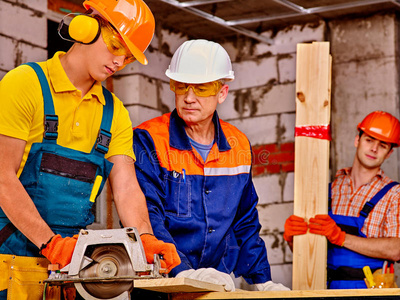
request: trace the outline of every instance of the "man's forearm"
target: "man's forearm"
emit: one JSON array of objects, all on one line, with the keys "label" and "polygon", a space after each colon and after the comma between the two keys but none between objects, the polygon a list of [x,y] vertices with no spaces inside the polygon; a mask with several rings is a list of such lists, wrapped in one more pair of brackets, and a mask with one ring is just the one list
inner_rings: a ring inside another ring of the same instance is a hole
[{"label": "man's forearm", "polygon": [[355,252],[365,255],[365,256],[396,261],[400,260],[400,238],[364,238],[356,236],[350,234],[346,234],[345,241],[343,246]]},{"label": "man's forearm", "polygon": [[[137,196],[133,198],[131,194],[128,198],[132,200],[127,202],[128,197],[123,197],[115,201],[119,217],[123,226],[126,227],[133,227],[137,228],[140,234],[147,233],[153,233],[147,210],[147,206],[143,206],[142,204],[136,203],[131,202],[145,202],[145,199]],[[126,198],[123,200],[121,199]]]},{"label": "man's forearm", "polygon": [[140,234],[145,233],[153,233],[148,213],[146,201],[145,197],[137,181],[133,160],[128,157],[122,155],[119,155],[108,158],[114,165],[109,177],[115,204],[121,222],[124,227],[136,227]]}]

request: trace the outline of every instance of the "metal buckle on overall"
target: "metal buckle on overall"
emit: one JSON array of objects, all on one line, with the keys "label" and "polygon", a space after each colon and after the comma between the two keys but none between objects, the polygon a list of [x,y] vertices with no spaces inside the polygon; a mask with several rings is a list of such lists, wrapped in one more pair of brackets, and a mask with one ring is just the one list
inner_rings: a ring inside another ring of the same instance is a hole
[{"label": "metal buckle on overall", "polygon": [[105,154],[108,152],[109,146],[111,139],[112,134],[108,131],[103,129],[100,129],[97,139],[95,147],[95,149],[104,154]]},{"label": "metal buckle on overall", "polygon": [[45,115],[44,126],[44,138],[51,140],[56,140],[58,136],[58,116],[56,115]]}]

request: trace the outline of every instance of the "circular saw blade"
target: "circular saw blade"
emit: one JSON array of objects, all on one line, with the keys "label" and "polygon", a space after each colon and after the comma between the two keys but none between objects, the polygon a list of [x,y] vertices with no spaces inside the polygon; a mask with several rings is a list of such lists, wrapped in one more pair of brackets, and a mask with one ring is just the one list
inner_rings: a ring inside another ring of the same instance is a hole
[{"label": "circular saw blade", "polygon": [[[110,245],[105,245],[99,246],[94,249],[90,258],[95,261],[95,263],[79,272],[79,278],[92,278],[96,277],[107,278],[111,277],[113,278],[121,276],[133,276],[134,273],[130,259],[124,246],[115,244]],[[131,291],[133,288],[133,281],[115,281],[111,282],[96,282],[80,283],[87,293],[94,297],[101,299],[108,299],[116,297],[126,291]]]}]

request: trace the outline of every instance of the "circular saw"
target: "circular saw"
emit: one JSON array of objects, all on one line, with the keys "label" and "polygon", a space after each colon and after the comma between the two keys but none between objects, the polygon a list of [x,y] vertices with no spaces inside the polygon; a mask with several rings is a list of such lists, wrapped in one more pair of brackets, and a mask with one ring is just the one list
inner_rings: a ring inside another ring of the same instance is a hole
[{"label": "circular saw", "polygon": [[160,266],[159,256],[155,255],[154,260],[154,264],[148,264],[146,258],[137,228],[129,227],[127,228],[103,230],[81,230],[72,256],[71,263],[61,270],[61,275],[57,277],[51,276],[45,282],[51,285],[73,284],[78,292],[84,299],[91,300],[103,299],[114,300],[123,300],[130,299],[130,293],[134,286],[134,279],[162,278],[166,276]]},{"label": "circular saw", "polygon": [[[129,257],[126,252],[124,247],[119,245],[106,245],[104,246],[99,246],[95,248],[90,258],[96,263],[89,264],[91,265],[79,272],[79,278],[89,279],[98,278],[110,278],[129,277],[135,275]],[[86,294],[99,299],[113,299],[126,291],[131,291],[133,288],[133,281],[124,281],[102,282],[90,282],[74,283],[77,290],[81,295]]]}]

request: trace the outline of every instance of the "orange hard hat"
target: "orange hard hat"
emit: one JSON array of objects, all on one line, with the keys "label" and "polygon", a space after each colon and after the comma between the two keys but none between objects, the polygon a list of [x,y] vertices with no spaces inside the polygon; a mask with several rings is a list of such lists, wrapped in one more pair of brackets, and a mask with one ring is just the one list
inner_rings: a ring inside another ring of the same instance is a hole
[{"label": "orange hard hat", "polygon": [[149,45],[153,37],[155,29],[155,22],[153,14],[146,4],[141,0],[85,0],[83,6],[87,9],[93,8],[105,19],[112,24],[121,35],[134,57],[142,64],[146,65],[148,61],[143,53]]},{"label": "orange hard hat", "polygon": [[381,141],[389,143],[394,144],[396,147],[400,145],[400,123],[398,119],[390,114],[386,112],[380,111],[374,111],[366,116],[362,122],[358,124],[357,129],[364,132],[369,135]]}]

